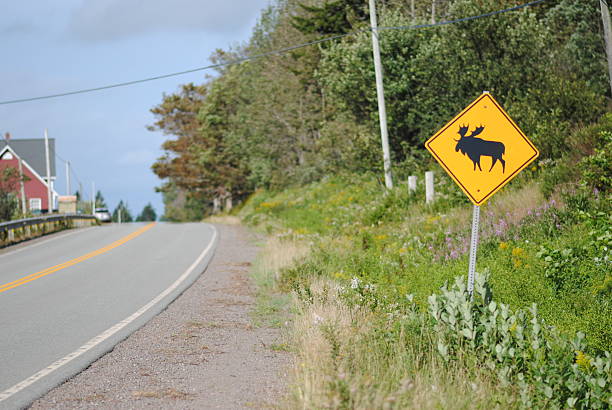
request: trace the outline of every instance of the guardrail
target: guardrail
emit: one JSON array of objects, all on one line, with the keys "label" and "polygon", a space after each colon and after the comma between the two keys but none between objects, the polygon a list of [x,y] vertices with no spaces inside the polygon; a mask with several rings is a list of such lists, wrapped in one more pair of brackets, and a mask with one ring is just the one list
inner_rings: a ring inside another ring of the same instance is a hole
[{"label": "guardrail", "polygon": [[70,214],[55,214],[53,215],[48,215],[0,223],[0,247],[27,240],[50,233],[65,229],[87,226],[98,223],[94,215]]}]

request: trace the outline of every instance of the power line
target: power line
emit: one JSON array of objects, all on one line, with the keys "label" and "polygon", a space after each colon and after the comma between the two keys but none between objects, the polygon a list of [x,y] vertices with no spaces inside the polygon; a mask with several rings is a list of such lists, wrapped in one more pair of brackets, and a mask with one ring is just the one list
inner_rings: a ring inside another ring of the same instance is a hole
[{"label": "power line", "polygon": [[[220,63],[204,66],[182,71],[135,80],[96,87],[41,96],[9,100],[0,101],[0,105],[7,105],[49,99],[94,92],[133,85],[169,78],[202,71],[234,65],[248,61],[286,53],[298,49],[331,41],[365,32],[369,32],[370,28],[353,31],[348,33],[331,36],[308,42],[254,55],[242,57],[232,60]],[[378,30],[405,30],[429,28],[479,19],[514,11],[536,5],[550,0],[536,0],[524,4],[475,16],[468,17],[429,24],[397,26],[386,26],[378,27]]]}]

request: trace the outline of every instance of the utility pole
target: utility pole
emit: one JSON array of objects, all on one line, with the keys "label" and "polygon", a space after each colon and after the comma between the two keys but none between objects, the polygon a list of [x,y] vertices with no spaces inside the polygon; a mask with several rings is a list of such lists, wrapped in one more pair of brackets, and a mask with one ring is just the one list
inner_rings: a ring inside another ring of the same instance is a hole
[{"label": "utility pole", "polygon": [[431,13],[431,24],[435,24],[436,22],[436,0],[432,0]]},{"label": "utility pole", "polygon": [[66,160],[66,195],[71,195],[71,189],[70,170],[70,162]]},{"label": "utility pole", "polygon": [[92,216],[95,212],[95,182],[92,181],[92,199],[91,197]]},{"label": "utility pole", "polygon": [[370,17],[371,25],[374,61],[375,69],[379,116],[383,153],[385,181],[386,189],[393,189],[393,184],[391,172],[391,165],[390,152],[388,138],[387,121],[383,82],[383,76],[380,55],[378,36],[377,20],[376,15],[375,0],[369,0]]},{"label": "utility pole", "polygon": [[611,90],[612,92],[612,39],[611,22],[609,10],[608,6],[605,0],[600,0],[600,6],[601,12],[604,31],[604,35],[605,41],[607,58],[609,74],[609,79]]},{"label": "utility pole", "polygon": [[47,182],[48,204],[48,213],[52,213],[53,209],[51,184],[50,165],[50,158],[49,147],[48,132],[46,128],[44,131],[45,146],[46,164]]}]

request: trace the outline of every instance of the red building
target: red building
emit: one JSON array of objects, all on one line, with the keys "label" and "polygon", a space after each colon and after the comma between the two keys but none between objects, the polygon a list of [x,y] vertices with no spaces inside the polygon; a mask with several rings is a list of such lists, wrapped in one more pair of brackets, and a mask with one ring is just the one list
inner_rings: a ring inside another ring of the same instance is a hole
[{"label": "red building", "polygon": [[[53,188],[53,184],[55,179],[55,164],[53,160],[51,169],[52,169],[49,184],[46,179],[46,166],[44,150],[44,139],[20,139],[22,140],[0,141],[0,172],[9,167],[13,168],[19,171],[19,162],[21,161],[21,169],[26,181],[24,182],[25,200],[27,209],[32,213],[47,212],[54,209],[57,196],[58,196]],[[21,205],[22,199],[20,185],[17,185],[15,193],[19,199]],[[49,185],[51,189],[52,201],[51,207],[49,207],[48,200],[48,189]]]}]

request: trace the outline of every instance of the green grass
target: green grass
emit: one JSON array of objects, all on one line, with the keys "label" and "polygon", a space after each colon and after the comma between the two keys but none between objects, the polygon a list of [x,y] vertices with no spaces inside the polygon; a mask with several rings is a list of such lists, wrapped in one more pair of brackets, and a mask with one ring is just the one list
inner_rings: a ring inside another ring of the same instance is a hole
[{"label": "green grass", "polygon": [[[401,182],[392,190],[386,190],[374,175],[337,175],[309,185],[278,192],[257,192],[241,210],[243,220],[274,234],[283,243],[309,243],[309,253],[277,266],[269,286],[296,294],[293,349],[296,354],[296,407],[314,408],[470,408],[573,407],[584,408],[612,406],[610,388],[612,378],[609,352],[612,348],[612,201],[605,152],[583,150],[584,159],[570,157],[529,167],[481,208],[480,240],[477,257],[477,272],[486,273],[495,304],[482,303],[471,306],[460,286],[450,293],[443,287],[467,276],[472,206],[449,178],[436,173],[436,202],[425,204],[421,185],[414,195]],[[571,140],[586,146],[597,146],[610,135],[593,128]],[[463,325],[474,319],[480,339],[468,341],[469,329],[456,325],[456,311],[461,312]],[[526,343],[520,334],[529,334],[533,341]],[[431,304],[436,300],[443,301],[441,310]]]},{"label": "green grass", "polygon": [[[458,275],[467,275],[471,207],[445,178],[438,188],[440,195],[434,206],[425,205],[420,192],[411,196],[403,185],[387,193],[372,176],[333,177],[306,187],[291,189],[278,194],[262,193],[255,195],[242,211],[246,220],[303,240],[311,241],[313,245],[310,257],[294,267],[283,271],[280,281],[288,290],[293,284],[313,275],[321,275],[346,283],[354,277],[379,286],[390,299],[403,297],[409,293],[415,295],[418,304],[424,308],[427,296]],[[612,350],[612,309],[608,294],[598,294],[596,290],[611,276],[605,271],[609,264],[592,264],[596,253],[588,242],[591,219],[577,219],[574,211],[561,207],[559,202],[546,201],[540,193],[537,183],[525,177],[498,195],[481,210],[481,239],[477,261],[477,271],[491,271],[491,283],[496,299],[515,308],[525,308],[536,302],[546,322],[569,334],[584,331],[593,351]],[[554,281],[547,277],[544,259],[537,256],[542,247],[579,249],[580,258],[567,266],[578,279],[563,289],[555,289]],[[592,207],[606,207],[603,199]],[[609,228],[609,218],[599,222]]]}]

